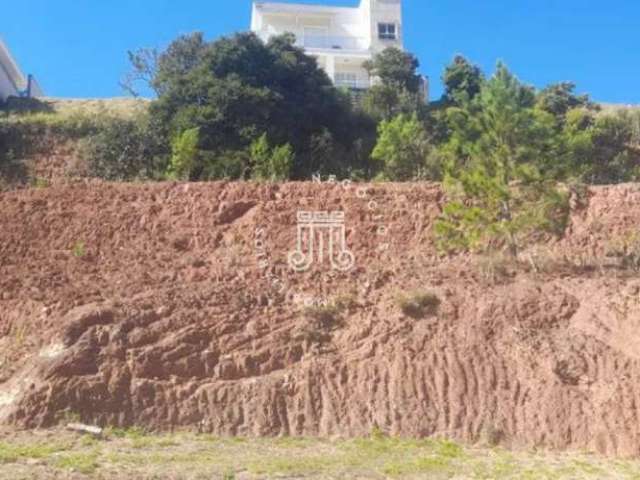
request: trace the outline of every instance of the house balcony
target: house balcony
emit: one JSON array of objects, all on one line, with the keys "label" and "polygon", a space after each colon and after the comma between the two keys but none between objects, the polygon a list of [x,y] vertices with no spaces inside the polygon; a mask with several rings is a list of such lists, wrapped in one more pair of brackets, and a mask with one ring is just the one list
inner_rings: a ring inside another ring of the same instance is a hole
[{"label": "house balcony", "polygon": [[335,87],[340,88],[345,88],[351,90],[366,90],[371,87],[371,83],[369,80],[361,79],[351,79],[339,78],[339,74],[334,81]]},{"label": "house balcony", "polygon": [[[313,35],[300,33],[295,35],[296,39],[295,45],[302,48],[310,50],[329,50],[337,52],[343,51],[350,52],[363,52],[367,50],[366,38],[361,37],[347,36]],[[268,41],[270,37],[280,34],[272,31],[263,30],[255,33],[264,41]]]},{"label": "house balcony", "polygon": [[315,49],[334,50],[361,51],[366,50],[365,38],[346,36],[305,35],[297,39],[296,44],[297,45],[306,49]]}]

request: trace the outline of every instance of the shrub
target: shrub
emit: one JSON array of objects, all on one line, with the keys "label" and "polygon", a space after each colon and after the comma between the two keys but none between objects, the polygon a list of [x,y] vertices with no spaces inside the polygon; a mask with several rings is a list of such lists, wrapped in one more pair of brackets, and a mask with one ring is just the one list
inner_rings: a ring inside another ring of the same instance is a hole
[{"label": "shrub", "polygon": [[428,155],[431,148],[426,130],[415,114],[410,117],[400,115],[391,120],[380,123],[378,141],[372,153],[372,158],[380,163],[383,175],[386,179],[404,181],[425,177],[431,179],[437,179],[440,175],[438,166],[431,166],[427,165]]},{"label": "shrub", "polygon": [[172,142],[172,153],[168,175],[171,178],[182,180],[189,180],[195,168],[198,161],[199,153],[198,145],[199,141],[199,128],[192,128],[184,131],[180,134],[176,136]]},{"label": "shrub", "polygon": [[342,313],[345,307],[337,302],[333,302],[328,304],[316,304],[307,306],[302,310],[302,314],[305,321],[299,328],[299,336],[307,341],[311,343],[322,344],[329,342],[331,339],[331,332],[342,325],[343,321],[342,317]]},{"label": "shrub", "polygon": [[329,330],[340,323],[341,308],[337,305],[333,304],[327,305],[317,305],[305,307],[303,311],[304,316],[313,323],[314,326],[320,329]]},{"label": "shrub", "polygon": [[268,180],[272,181],[287,180],[290,176],[293,165],[294,156],[292,148],[290,144],[278,146],[271,149],[268,142],[267,135],[265,133],[251,144],[249,151],[250,159],[253,166],[253,170],[252,175],[254,179],[261,180]]},{"label": "shrub", "polygon": [[107,118],[102,121],[96,134],[83,140],[80,149],[80,154],[86,165],[86,175],[113,181],[122,181],[136,179],[160,177],[162,158],[162,154],[167,150],[162,138],[146,116],[135,119]]},{"label": "shrub", "polygon": [[202,167],[196,169],[192,177],[199,178],[205,180],[225,180],[244,179],[250,169],[250,159],[248,153],[244,150],[224,150],[219,152],[207,151],[200,152],[202,159]]},{"label": "shrub", "polygon": [[436,293],[416,291],[408,294],[399,295],[397,301],[403,313],[408,316],[414,318],[422,318],[428,315],[435,315],[437,312],[441,302]]}]

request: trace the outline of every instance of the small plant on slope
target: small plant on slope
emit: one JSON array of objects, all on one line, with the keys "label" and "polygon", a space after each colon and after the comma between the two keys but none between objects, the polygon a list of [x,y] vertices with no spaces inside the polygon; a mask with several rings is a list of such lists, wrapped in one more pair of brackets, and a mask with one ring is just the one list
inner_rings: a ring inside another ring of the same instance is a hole
[{"label": "small plant on slope", "polygon": [[86,250],[85,243],[82,241],[77,241],[72,247],[72,255],[77,258],[83,258],[86,254]]},{"label": "small plant on slope", "polygon": [[441,303],[440,299],[434,293],[417,291],[407,294],[402,294],[398,296],[397,301],[403,313],[408,316],[416,319],[424,317],[428,315],[434,315],[436,314]]}]

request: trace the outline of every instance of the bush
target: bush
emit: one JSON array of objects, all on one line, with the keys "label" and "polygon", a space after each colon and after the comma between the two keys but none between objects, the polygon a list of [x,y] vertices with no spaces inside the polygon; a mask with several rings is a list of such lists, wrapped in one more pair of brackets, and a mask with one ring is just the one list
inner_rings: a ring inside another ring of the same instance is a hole
[{"label": "bush", "polygon": [[199,157],[199,151],[198,147],[199,139],[199,128],[188,129],[175,137],[172,143],[172,153],[168,175],[170,178],[182,180],[189,180],[197,164]]},{"label": "bush", "polygon": [[612,241],[611,245],[609,245],[606,254],[610,257],[618,258],[620,262],[620,267],[626,270],[640,271],[640,234],[633,232],[629,232]]},{"label": "bush", "polygon": [[413,293],[399,295],[397,301],[403,313],[408,316],[416,319],[423,318],[428,315],[435,315],[437,312],[441,302],[436,294],[429,292],[422,292],[418,291]]},{"label": "bush", "polygon": [[228,180],[245,179],[250,168],[250,161],[249,154],[244,150],[225,150],[220,152],[204,151],[200,152],[203,166],[198,168],[192,176],[194,178],[199,178],[205,180]]},{"label": "bush", "polygon": [[297,330],[296,336],[312,344],[325,344],[331,340],[331,333],[342,325],[343,321],[342,316],[342,307],[335,304],[322,304],[318,305],[305,306],[302,312],[304,321]]},{"label": "bush", "polygon": [[291,145],[287,144],[270,148],[266,134],[264,134],[253,142],[248,150],[253,167],[252,178],[259,180],[263,180],[280,181],[289,179],[293,163],[294,155]]},{"label": "bush", "polygon": [[82,141],[79,154],[86,164],[86,175],[112,181],[123,181],[135,179],[156,178],[160,176],[164,170],[162,166],[164,162],[163,153],[169,150],[147,117],[145,116],[136,119],[108,118],[102,121],[96,134]]},{"label": "bush", "polygon": [[329,330],[340,323],[340,317],[342,310],[339,305],[332,304],[327,305],[317,305],[305,307],[303,313],[306,318],[311,321],[314,327],[323,330]]},{"label": "bush", "polygon": [[435,179],[440,177],[439,166],[430,166],[427,161],[431,147],[427,133],[424,127],[415,115],[408,117],[404,115],[400,115],[393,119],[380,122],[378,141],[372,153],[372,158],[379,162],[385,179],[403,181],[424,178]]}]

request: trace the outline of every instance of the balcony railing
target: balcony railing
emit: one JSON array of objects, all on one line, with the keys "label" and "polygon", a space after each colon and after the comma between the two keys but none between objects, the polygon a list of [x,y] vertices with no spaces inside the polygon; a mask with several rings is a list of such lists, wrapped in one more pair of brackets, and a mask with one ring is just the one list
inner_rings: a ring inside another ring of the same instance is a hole
[{"label": "balcony railing", "polygon": [[370,81],[366,80],[359,79],[355,80],[347,80],[335,79],[334,85],[338,88],[343,88],[360,90],[369,89],[371,85]]},{"label": "balcony railing", "polygon": [[331,49],[340,50],[365,50],[364,39],[359,37],[336,36],[310,35],[306,35],[298,39],[296,43],[305,48]]},{"label": "balcony railing", "polygon": [[[313,35],[306,35],[300,34],[296,36],[296,45],[300,47],[314,49],[355,50],[366,50],[367,47],[365,39],[361,37],[345,36]],[[268,41],[271,36],[277,33],[261,30],[255,33],[264,41]]]}]

